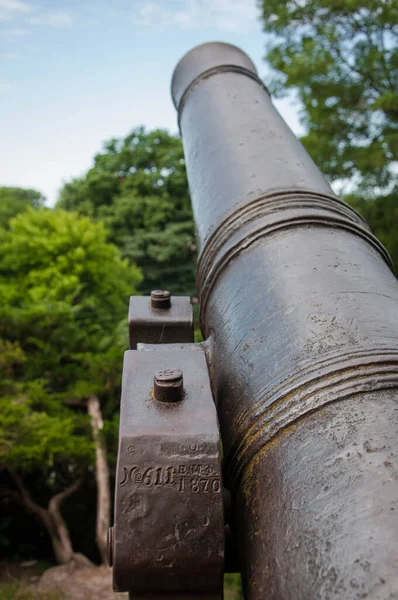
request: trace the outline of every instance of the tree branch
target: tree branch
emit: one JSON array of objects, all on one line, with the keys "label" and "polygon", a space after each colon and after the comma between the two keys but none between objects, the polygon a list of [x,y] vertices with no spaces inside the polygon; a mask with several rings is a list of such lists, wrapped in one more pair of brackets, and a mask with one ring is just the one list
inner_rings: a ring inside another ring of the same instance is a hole
[{"label": "tree branch", "polygon": [[50,499],[48,508],[50,512],[60,516],[60,506],[63,501],[77,490],[81,485],[83,481],[83,475],[79,479],[63,491],[55,495]]},{"label": "tree branch", "polygon": [[19,494],[19,498],[22,504],[36,516],[42,523],[46,528],[51,528],[51,521],[47,511],[39,505],[33,501],[28,491],[25,487],[20,477],[17,472],[7,466],[7,471],[14,483],[17,488]]}]

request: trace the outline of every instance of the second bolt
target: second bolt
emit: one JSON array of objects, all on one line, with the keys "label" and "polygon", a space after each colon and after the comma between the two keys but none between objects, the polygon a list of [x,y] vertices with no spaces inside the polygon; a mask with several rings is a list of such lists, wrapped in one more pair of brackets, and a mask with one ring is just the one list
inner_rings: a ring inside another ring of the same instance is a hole
[{"label": "second bolt", "polygon": [[151,309],[166,309],[170,308],[171,304],[171,295],[169,291],[163,290],[155,290],[151,292]]}]

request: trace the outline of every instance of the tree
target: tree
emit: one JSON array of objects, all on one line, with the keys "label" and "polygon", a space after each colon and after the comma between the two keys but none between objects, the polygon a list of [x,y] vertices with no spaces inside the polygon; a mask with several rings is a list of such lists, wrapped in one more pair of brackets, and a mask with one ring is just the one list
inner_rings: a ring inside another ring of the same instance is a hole
[{"label": "tree", "polygon": [[[10,342],[3,339],[0,343],[2,358],[0,365],[1,386],[0,393],[0,466],[7,471],[14,489],[2,489],[2,495],[20,503],[37,518],[50,536],[56,560],[60,563],[68,562],[74,554],[69,532],[60,510],[61,502],[78,489],[81,482],[81,475],[89,464],[92,452],[92,445],[89,440],[86,424],[78,416],[63,408],[58,398],[53,398],[45,388],[44,382],[39,379],[17,383],[16,374],[27,361],[27,357],[18,342]],[[38,471],[52,492],[47,508],[34,501],[22,478],[32,473],[37,476]]]},{"label": "tree", "polygon": [[29,207],[37,209],[44,205],[45,199],[43,195],[38,191],[31,189],[26,189],[14,187],[0,187],[0,227],[7,227],[10,220],[18,214],[25,211]]},{"label": "tree", "polygon": [[196,251],[194,227],[181,140],[162,130],[147,132],[142,128],[136,128],[124,139],[112,139],[105,144],[103,152],[96,155],[93,166],[84,177],[72,181],[64,186],[60,194],[58,206],[67,210],[73,210],[104,222],[109,232],[109,240],[120,248],[124,257],[135,262],[141,268],[144,277],[139,291],[147,294],[154,288],[169,289],[173,292],[194,295]]},{"label": "tree", "polygon": [[366,200],[355,195],[350,195],[345,198],[365,219],[370,225],[373,232],[384,245],[389,252],[396,268],[398,267],[398,204],[396,194],[394,193],[388,195]]},{"label": "tree", "polygon": [[[93,224],[90,219],[62,211],[30,209],[11,220],[8,230],[0,231],[0,293],[2,300],[0,307],[0,465],[7,470],[14,489],[6,489],[7,496],[18,500],[39,519],[51,537],[56,557],[59,562],[67,562],[74,554],[67,526],[60,512],[61,502],[78,488],[83,475],[95,465],[98,491],[98,514],[102,525],[97,527],[97,541],[103,559],[105,551],[104,524],[109,516],[109,479],[102,429],[103,412],[111,427],[116,407],[120,376],[120,358],[127,339],[126,326],[124,340],[120,335],[120,323],[126,314],[129,296],[140,281],[139,271],[120,257],[119,250],[106,242],[106,233],[102,224]],[[49,497],[47,509],[34,500],[24,481],[40,477]]]},{"label": "tree", "polygon": [[398,145],[398,98],[396,92],[398,85],[398,4],[390,0],[262,0],[261,6],[264,29],[268,34],[267,60],[275,70],[269,85],[272,92],[279,97],[294,89],[303,106],[302,120],[307,132],[302,141],[317,163],[330,180],[359,185],[361,196],[372,197],[381,193],[389,194],[397,187],[396,164]]}]

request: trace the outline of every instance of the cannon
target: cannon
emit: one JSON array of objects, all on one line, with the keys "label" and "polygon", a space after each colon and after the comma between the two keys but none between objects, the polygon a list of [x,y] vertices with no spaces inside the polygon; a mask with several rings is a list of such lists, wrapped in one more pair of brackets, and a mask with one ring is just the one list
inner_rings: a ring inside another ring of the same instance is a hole
[{"label": "cannon", "polygon": [[135,342],[125,357],[115,508],[115,526],[109,537],[115,588],[129,591],[131,598],[222,598],[222,576],[224,569],[241,570],[245,600],[397,599],[398,593],[398,287],[389,255],[361,217],[335,194],[310,157],[277,112],[251,60],[240,49],[225,43],[208,43],[189,51],[175,68],[171,93],[177,110],[200,249],[197,272],[201,328],[205,343],[193,344],[189,299],[173,299],[156,309],[161,290],[151,298],[133,299],[130,309],[130,338]]}]

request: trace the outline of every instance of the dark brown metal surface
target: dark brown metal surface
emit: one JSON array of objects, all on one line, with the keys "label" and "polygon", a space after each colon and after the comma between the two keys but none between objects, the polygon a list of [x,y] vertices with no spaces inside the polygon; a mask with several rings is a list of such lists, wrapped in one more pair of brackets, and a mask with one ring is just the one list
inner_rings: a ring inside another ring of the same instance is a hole
[{"label": "dark brown metal surface", "polygon": [[238,498],[239,542],[246,600],[356,600],[362,598],[384,600],[398,598],[398,441],[397,429],[398,351],[398,286],[386,251],[354,210],[336,197],[318,169],[275,110],[249,59],[237,49],[226,44],[205,44],[186,54],[175,70],[172,89],[179,116],[193,207],[201,245],[198,269],[202,332],[213,339],[212,372],[225,455],[225,473]]},{"label": "dark brown metal surface", "polygon": [[[216,410],[210,388],[205,355],[203,351],[188,352],[159,346],[155,352],[127,351],[124,360],[115,505],[115,524],[113,530],[113,578],[115,590],[130,591],[132,598],[190,598],[220,600],[222,596],[222,580],[224,560],[224,525],[221,474],[221,451]],[[160,372],[157,377],[167,379],[167,372],[176,371],[176,365],[184,375],[184,396],[180,402],[158,402],[153,395],[154,369]]]},{"label": "dark brown metal surface", "polygon": [[130,349],[136,349],[138,343],[156,344],[193,342],[193,312],[189,297],[174,296],[170,298],[170,293],[162,290],[155,290],[150,297],[142,296],[134,296],[130,297],[129,314],[129,331]]}]

